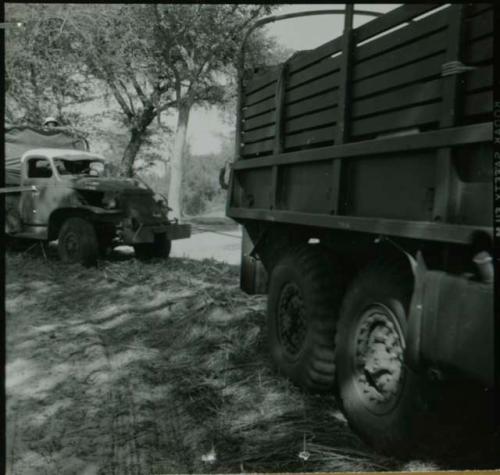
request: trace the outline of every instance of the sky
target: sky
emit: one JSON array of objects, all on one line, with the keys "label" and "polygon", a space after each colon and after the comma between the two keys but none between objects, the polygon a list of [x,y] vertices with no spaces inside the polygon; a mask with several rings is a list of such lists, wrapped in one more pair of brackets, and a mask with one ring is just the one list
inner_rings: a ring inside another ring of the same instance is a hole
[{"label": "sky", "polygon": [[[306,50],[314,48],[342,34],[344,15],[320,15],[279,21],[266,27],[269,34],[275,37],[279,43],[293,50]],[[222,115],[217,109],[213,108],[208,110],[196,110],[192,113],[188,130],[188,139],[191,145],[192,154],[219,153],[222,136],[231,134],[232,128],[222,120]],[[281,6],[274,14],[283,14],[301,11],[308,11],[343,8],[343,4],[295,4]],[[401,5],[402,4],[355,4],[361,9],[385,13]],[[372,17],[355,15],[354,20],[354,28],[374,18]]]}]

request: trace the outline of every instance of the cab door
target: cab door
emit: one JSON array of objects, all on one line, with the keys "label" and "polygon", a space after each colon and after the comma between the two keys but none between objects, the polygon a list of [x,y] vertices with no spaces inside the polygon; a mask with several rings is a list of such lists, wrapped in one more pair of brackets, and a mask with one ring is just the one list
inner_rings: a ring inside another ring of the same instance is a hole
[{"label": "cab door", "polygon": [[49,159],[43,156],[32,156],[25,160],[23,166],[23,186],[35,186],[38,191],[23,191],[21,195],[21,200],[20,204],[21,212],[21,217],[24,224],[35,226],[47,226],[49,217],[52,210],[48,198],[50,187],[53,187],[55,179],[53,168]]}]

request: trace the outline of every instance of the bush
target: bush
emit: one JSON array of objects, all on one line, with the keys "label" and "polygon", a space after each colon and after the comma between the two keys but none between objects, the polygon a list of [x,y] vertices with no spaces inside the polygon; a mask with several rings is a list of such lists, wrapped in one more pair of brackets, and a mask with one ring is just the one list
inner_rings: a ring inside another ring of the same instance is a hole
[{"label": "bush", "polygon": [[199,215],[218,205],[222,207],[225,200],[226,195],[225,191],[221,189],[219,182],[219,171],[232,156],[232,141],[226,140],[223,145],[221,152],[217,154],[197,155],[193,155],[188,151],[184,161],[183,192],[183,213],[190,215]]}]

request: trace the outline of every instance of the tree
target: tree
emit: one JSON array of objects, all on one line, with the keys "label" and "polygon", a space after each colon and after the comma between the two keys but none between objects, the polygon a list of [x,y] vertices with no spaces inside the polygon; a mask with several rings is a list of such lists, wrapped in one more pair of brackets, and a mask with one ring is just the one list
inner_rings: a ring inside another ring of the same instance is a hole
[{"label": "tree", "polygon": [[[173,153],[170,163],[169,205],[177,215],[181,215],[183,163],[189,117],[193,106],[219,105],[228,99],[227,91],[230,75],[234,73],[234,68],[243,32],[255,19],[271,12],[273,7],[266,5],[240,5],[234,4],[216,5],[208,4],[186,5],[158,4],[146,6],[150,16],[153,38],[156,46],[157,60],[173,88],[174,94],[174,103],[177,110],[177,123]],[[257,57],[264,58],[272,46],[272,41],[266,39],[261,35],[254,36],[253,50]]]},{"label": "tree", "polygon": [[218,153],[214,153],[199,155],[193,155],[190,150],[189,144],[187,144],[184,157],[185,163],[185,172],[183,175],[183,195],[182,206],[183,212],[189,215],[198,215],[208,210],[206,208],[222,207],[225,196],[225,192],[221,187],[219,181],[219,172],[234,151],[234,137],[221,136],[222,144],[221,149]]},{"label": "tree", "polygon": [[160,117],[161,113],[173,105],[171,98],[173,89],[155,60],[148,34],[149,25],[144,5],[111,5],[99,5],[72,5],[73,12],[68,22],[68,33],[73,38],[69,43],[72,56],[80,61],[82,73],[100,80],[107,86],[123,113],[123,122],[128,128],[130,135],[129,141],[122,156],[121,171],[124,176],[132,176],[134,163],[138,152],[148,136],[148,128],[155,119]]},{"label": "tree", "polygon": [[121,161],[121,174],[132,177],[135,158],[141,146],[147,139],[147,129],[154,119],[171,105],[169,101],[170,85],[165,82],[149,48],[144,31],[148,28],[142,5],[103,5],[29,4],[25,5],[11,5],[7,17],[22,21],[26,26],[7,39],[7,102],[16,110],[19,121],[40,124],[44,116],[51,115],[55,104],[59,121],[69,123],[68,113],[63,111],[64,106],[76,101],[93,98],[95,90],[101,90],[103,85],[114,98],[122,113],[123,122],[129,131],[130,137]]},{"label": "tree", "polygon": [[6,19],[10,21],[19,21],[24,26],[17,28],[9,28],[6,32],[6,55],[6,117],[9,121],[40,125],[44,118],[54,114],[62,124],[70,124],[74,117],[65,111],[66,106],[83,102],[92,96],[90,86],[61,52],[59,40],[64,22],[64,6],[52,5],[30,5],[8,4],[6,8]]},{"label": "tree", "polygon": [[[41,115],[37,102],[45,90],[53,90],[49,100],[55,99],[55,91],[63,100],[74,93],[104,84],[119,106],[124,124],[128,129],[130,137],[121,161],[121,173],[131,177],[136,156],[148,136],[148,129],[156,118],[160,124],[160,114],[173,108],[177,113],[177,123],[170,172],[169,203],[178,216],[181,212],[182,158],[184,154],[189,116],[194,106],[220,105],[227,101],[242,33],[259,16],[270,13],[274,7],[267,5],[196,4],[186,5],[162,4],[105,5],[65,4],[41,5],[31,4],[15,6],[30,13],[35,35],[31,38],[32,27],[28,28],[21,48],[12,49],[9,78],[21,77],[19,85],[12,89],[12,96],[29,89],[25,108],[37,111],[35,115]],[[273,42],[261,34],[255,34],[250,45],[251,58],[264,62],[273,48]],[[24,61],[23,50],[28,52],[30,61]],[[23,75],[23,67],[32,69]]]}]

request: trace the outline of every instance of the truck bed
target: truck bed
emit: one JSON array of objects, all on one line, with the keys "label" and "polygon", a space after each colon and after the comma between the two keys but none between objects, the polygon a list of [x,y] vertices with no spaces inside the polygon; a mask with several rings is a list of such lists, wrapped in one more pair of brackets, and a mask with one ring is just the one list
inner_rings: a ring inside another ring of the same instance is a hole
[{"label": "truck bed", "polygon": [[490,234],[492,225],[491,170],[493,55],[493,4],[454,5],[444,8],[431,4],[404,5],[345,34],[313,50],[297,53],[284,64],[262,71],[246,73],[241,93],[238,123],[239,156],[235,160],[227,212],[234,220],[266,220],[453,242],[468,242],[472,233],[480,229]]}]

